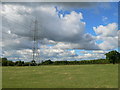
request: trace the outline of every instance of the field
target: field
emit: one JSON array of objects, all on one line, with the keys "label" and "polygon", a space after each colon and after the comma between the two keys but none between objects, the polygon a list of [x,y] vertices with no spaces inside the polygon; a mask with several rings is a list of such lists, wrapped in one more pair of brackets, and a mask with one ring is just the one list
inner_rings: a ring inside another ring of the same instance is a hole
[{"label": "field", "polygon": [[111,64],[101,65],[93,64],[95,65],[58,65],[48,66],[50,65],[42,66],[34,66],[28,67],[30,66],[20,67],[2,67],[2,75],[3,75],[2,79],[2,84],[3,88],[117,88],[118,86],[118,67],[117,63],[116,65]]}]

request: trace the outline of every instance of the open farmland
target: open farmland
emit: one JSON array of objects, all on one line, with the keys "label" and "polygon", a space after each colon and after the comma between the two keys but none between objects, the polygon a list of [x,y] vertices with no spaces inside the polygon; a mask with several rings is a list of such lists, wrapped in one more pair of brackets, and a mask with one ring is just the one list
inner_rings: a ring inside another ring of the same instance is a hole
[{"label": "open farmland", "polygon": [[10,67],[11,66],[6,67],[2,67],[2,75],[3,75],[2,79],[2,84],[3,88],[117,88],[118,86],[118,64],[115,65],[111,64],[94,64],[90,65],[54,65],[32,66],[24,66],[18,67],[14,66]]}]

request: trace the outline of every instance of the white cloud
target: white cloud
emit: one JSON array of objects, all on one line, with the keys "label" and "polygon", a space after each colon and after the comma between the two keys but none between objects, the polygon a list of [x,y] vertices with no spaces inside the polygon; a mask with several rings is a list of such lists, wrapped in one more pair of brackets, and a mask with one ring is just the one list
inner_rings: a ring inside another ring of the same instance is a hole
[{"label": "white cloud", "polygon": [[104,16],[103,15],[102,20],[106,25],[108,18],[109,17]]},{"label": "white cloud", "polygon": [[[58,13],[54,7],[46,6],[32,7],[28,7],[24,5],[5,4],[5,6],[3,3],[3,9],[2,13],[3,19],[3,31],[6,31],[4,30],[6,27],[7,31],[6,29],[7,33],[9,30],[13,36],[13,34],[17,35],[17,37],[27,37],[31,39],[33,35],[32,35],[34,27],[34,17],[37,17],[38,23],[37,27],[38,31],[37,35],[39,40],[41,40],[41,42],[45,43],[49,41],[49,43],[55,43],[57,42],[60,47],[59,42],[65,43],[66,44],[73,45],[73,47],[70,47],[71,48],[91,49],[99,49],[92,36],[92,35],[84,33],[85,29],[85,22],[84,22],[80,20],[84,18],[83,17],[82,13],[77,13],[73,11],[69,14],[61,18],[59,18]],[[19,39],[15,38],[20,41],[18,42],[22,44],[22,43]],[[24,43],[26,43],[27,42],[23,42]],[[5,35],[4,37],[6,37]],[[69,49],[69,45],[68,47]],[[9,28],[10,27],[12,28]],[[8,39],[9,41],[9,38]]]},{"label": "white cloud", "polygon": [[120,48],[120,30],[118,30],[118,45]]},{"label": "white cloud", "polygon": [[24,49],[20,50],[9,50],[3,51],[4,57],[7,57],[9,61],[10,60],[14,60],[13,61],[17,60],[21,60],[24,61],[22,60],[27,61],[31,61],[32,55],[32,50],[30,49]]},{"label": "white cloud", "polygon": [[103,54],[108,53],[108,51],[98,50],[97,51],[93,51],[93,53],[99,54]]},{"label": "white cloud", "polygon": [[117,36],[115,37],[103,37],[102,41],[103,39],[103,41],[100,45],[99,43],[99,47],[102,49],[106,50],[111,49],[111,50],[117,48],[118,46],[118,37]]},{"label": "white cloud", "polygon": [[111,37],[116,36],[118,31],[117,24],[115,23],[111,23],[105,26],[101,25],[97,27],[93,27],[93,29],[96,33],[97,34],[102,36]]},{"label": "white cloud", "polygon": [[80,51],[80,53],[84,54],[88,52],[86,51]]},{"label": "white cloud", "polygon": [[93,28],[95,32],[98,36],[96,36],[97,41],[98,40],[102,40],[103,42],[99,44],[99,47],[104,50],[112,49],[110,50],[117,48],[118,46],[118,28],[117,23],[111,23],[105,26],[101,25],[97,27],[93,27]]},{"label": "white cloud", "polygon": [[108,17],[103,16],[102,19],[104,21],[108,19]]},{"label": "white cloud", "polygon": [[[94,31],[100,36],[92,36],[91,34],[85,33],[85,29],[86,23],[81,19],[84,19],[84,15],[82,13],[78,13],[74,11],[71,11],[71,13],[64,16],[61,13],[61,17],[59,17],[58,13],[53,5],[36,5],[38,6],[33,5],[23,4],[24,5],[18,4],[11,4],[7,3],[2,5],[2,23],[3,21],[2,27],[3,43],[4,55],[10,58],[15,57],[20,57],[25,59],[26,60],[31,60],[32,56],[33,36],[33,31],[35,27],[35,20],[36,18],[38,22],[36,27],[38,31],[36,34],[40,43],[39,46],[41,48],[40,53],[40,59],[42,60],[46,59],[59,60],[73,60],[77,59],[78,60],[91,58],[95,58],[95,56],[98,58],[104,57],[104,55],[100,53],[95,52],[93,52],[97,54],[86,53],[82,56],[76,54],[74,50],[66,50],[69,49],[79,49],[90,50],[105,49],[114,48],[116,44],[115,42],[114,45],[109,46],[109,42],[113,40],[116,41],[117,25],[116,23],[113,23],[106,26],[101,25],[101,26],[92,28],[94,29]],[[97,40],[101,39],[105,42],[99,45],[95,42],[96,38]],[[69,8],[69,3],[68,6],[62,8]],[[106,48],[106,44],[107,42],[108,46]],[[111,37],[107,38],[105,38],[109,36]],[[113,37],[115,38],[110,38]]]}]

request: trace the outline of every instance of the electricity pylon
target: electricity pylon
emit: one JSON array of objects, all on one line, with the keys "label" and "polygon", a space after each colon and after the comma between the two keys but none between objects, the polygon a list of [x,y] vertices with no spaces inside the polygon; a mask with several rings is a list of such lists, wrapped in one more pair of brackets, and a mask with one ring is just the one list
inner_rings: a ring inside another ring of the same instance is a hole
[{"label": "electricity pylon", "polygon": [[32,52],[33,52],[32,56],[34,61],[38,62],[39,56],[38,48],[39,50],[38,45],[38,22],[36,18],[34,22],[33,36],[33,45]]}]

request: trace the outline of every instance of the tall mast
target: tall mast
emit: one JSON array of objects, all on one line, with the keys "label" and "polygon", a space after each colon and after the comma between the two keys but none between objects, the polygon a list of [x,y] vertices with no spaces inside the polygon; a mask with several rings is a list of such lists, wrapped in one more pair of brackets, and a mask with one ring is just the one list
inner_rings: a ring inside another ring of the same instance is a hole
[{"label": "tall mast", "polygon": [[33,54],[33,60],[36,61],[37,61],[39,53],[38,55],[38,28],[37,27],[38,23],[36,18],[34,24],[33,37],[33,50],[32,48]]}]

